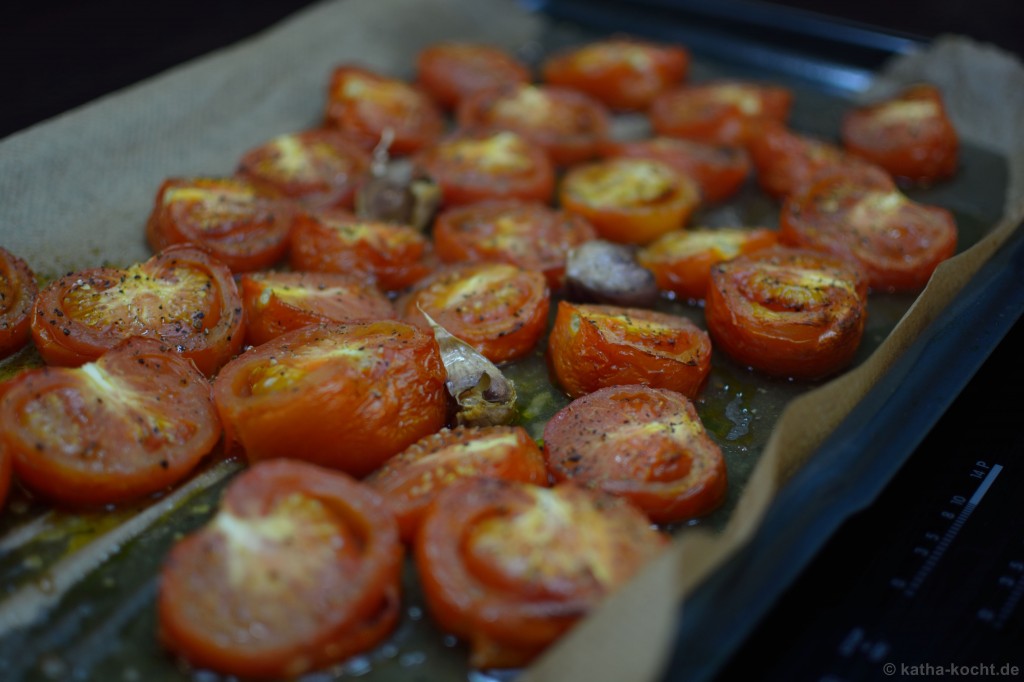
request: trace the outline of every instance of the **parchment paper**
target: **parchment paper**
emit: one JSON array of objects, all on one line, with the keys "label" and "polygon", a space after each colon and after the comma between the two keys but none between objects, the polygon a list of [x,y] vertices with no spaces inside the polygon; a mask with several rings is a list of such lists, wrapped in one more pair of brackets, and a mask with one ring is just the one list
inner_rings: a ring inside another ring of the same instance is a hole
[{"label": "parchment paper", "polygon": [[[51,275],[104,262],[123,264],[146,259],[149,254],[141,229],[159,183],[170,175],[229,174],[242,152],[282,132],[310,127],[320,123],[325,83],[334,65],[356,61],[398,76],[411,77],[415,53],[425,45],[443,39],[474,39],[516,50],[537,40],[544,22],[509,0],[338,0],[315,5],[260,36],[0,141],[0,244],[27,259],[41,273]],[[955,123],[965,140],[1008,156],[1011,165],[1005,216],[982,241],[943,265],[895,331],[869,359],[850,372],[791,403],[779,421],[731,519],[722,533],[687,532],[640,577],[618,592],[525,673],[524,680],[654,680],[663,668],[679,600],[753,535],[778,488],[803,463],[896,358],[1010,234],[1024,216],[1024,67],[1009,55],[960,37],[944,37],[923,53],[901,58],[889,65],[867,97],[879,96],[903,84],[925,79],[943,87]]]}]

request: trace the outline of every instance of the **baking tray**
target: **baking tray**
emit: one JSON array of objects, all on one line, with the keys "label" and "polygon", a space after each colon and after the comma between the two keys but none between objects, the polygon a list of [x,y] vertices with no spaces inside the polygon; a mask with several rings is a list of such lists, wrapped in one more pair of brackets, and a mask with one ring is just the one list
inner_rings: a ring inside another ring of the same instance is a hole
[{"label": "baking tray", "polygon": [[[42,512],[25,499],[15,500],[21,511],[18,519],[3,518],[4,537],[0,542],[0,569],[10,598],[0,606],[0,617],[11,615],[26,585],[35,593],[60,595],[46,619],[12,631],[0,641],[0,674],[5,679],[172,679],[213,677],[180,669],[159,648],[153,638],[155,570],[174,537],[203,523],[212,513],[222,487],[238,464],[215,464],[165,510],[169,519],[108,547],[117,559],[97,554],[91,540],[138,522],[137,508],[86,515],[50,515],[44,524],[25,525]],[[575,16],[558,2],[534,8],[552,18],[536,44],[525,46],[534,59],[548,51],[617,30],[682,42],[696,53],[695,80],[724,75],[770,79],[792,85],[798,92],[793,127],[818,135],[831,137],[851,94],[867,84],[880,56],[914,47],[910,39],[877,37],[861,29],[845,33],[846,54],[860,55],[851,66],[814,51],[829,47],[828,35],[809,38],[796,50],[792,37],[801,24],[770,13],[788,39],[784,50],[766,41],[731,36],[725,23],[712,35],[692,22],[693,16],[669,3],[645,3],[643,12],[621,3],[586,3],[587,13]],[[670,676],[708,675],[721,661],[692,654],[710,641],[721,658],[743,630],[733,626],[750,622],[800,565],[842,517],[877,492],[892,472],[871,470],[850,478],[857,493],[847,500],[844,485],[830,482],[831,497],[808,494],[829,481],[829,458],[847,456],[863,467],[866,461],[838,441],[828,443],[780,496],[751,546],[757,558],[780,556],[779,565],[749,574],[734,559],[688,599]],[[702,414],[724,445],[730,461],[731,491],[726,506],[698,525],[713,530],[723,528],[776,418],[791,398],[812,387],[759,379],[716,356],[716,373],[701,403]],[[405,619],[393,640],[376,651],[312,678],[363,677],[370,679],[463,679],[468,676],[461,647],[429,626],[415,596],[414,580],[406,578],[414,597],[407,603]],[[1000,215],[1007,170],[1001,157],[971,148],[965,149],[965,171],[954,184],[919,193],[919,198],[952,207],[960,221],[966,249]],[[968,358],[958,355],[957,372],[936,373],[928,364],[891,372],[895,385],[875,387],[888,401],[942,378],[941,395],[953,396],[1004,333],[1006,327],[981,334],[983,319],[971,334]],[[858,362],[881,342],[912,302],[912,296],[886,296],[872,301],[870,326]],[[886,462],[893,466],[906,457],[946,405],[941,399],[912,410],[913,423]],[[750,186],[738,204],[746,222],[772,222],[775,205]],[[991,305],[994,292],[1007,293],[1002,321],[1020,314],[1020,301],[978,275],[969,287]],[[836,434],[863,432],[870,420],[874,437],[885,440],[889,428],[873,415],[855,412]],[[544,381],[543,363],[539,355],[513,371],[522,385]],[[947,330],[939,339],[971,328],[965,314],[978,308],[969,305],[963,310],[946,309]],[[534,431],[560,404],[558,396],[527,406]],[[735,207],[706,213],[700,218],[719,225],[734,218]],[[55,561],[78,572],[72,585],[60,585],[62,571],[47,570]],[[940,358],[923,334],[911,355]],[[667,302],[666,307],[699,319],[699,311]],[[766,54],[772,54],[773,69],[764,69]],[[878,395],[859,407],[880,404]],[[828,28],[829,23],[811,23],[812,28]],[[1020,253],[1019,243],[1005,253]],[[724,609],[723,595],[732,597]]]}]

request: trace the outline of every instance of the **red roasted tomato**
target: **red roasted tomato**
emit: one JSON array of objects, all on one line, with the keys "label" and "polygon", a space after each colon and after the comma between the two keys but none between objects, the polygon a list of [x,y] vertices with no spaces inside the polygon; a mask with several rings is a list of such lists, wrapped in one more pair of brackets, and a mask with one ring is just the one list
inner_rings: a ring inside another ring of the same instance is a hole
[{"label": "red roasted tomato", "polygon": [[657,95],[681,83],[687,75],[690,58],[688,51],[679,46],[661,44],[629,38],[611,38],[568,50],[548,58],[542,65],[542,77],[546,83],[578,90],[587,93],[615,110],[642,110],[647,108]]},{"label": "red roasted tomato", "polygon": [[111,504],[137,499],[162,490],[184,478],[218,442],[221,432],[210,385],[192,364],[153,339],[128,339],[96,360],[77,368],[41,368],[21,373],[5,384],[0,411],[0,437],[20,480],[32,490],[57,503],[74,506]]},{"label": "red roasted tomato", "polygon": [[0,510],[2,510],[10,490],[12,481],[12,469],[11,456],[7,449],[7,447],[4,443],[3,439],[0,439]]},{"label": "red roasted tomato", "polygon": [[300,459],[362,477],[419,439],[442,428],[446,421],[447,399],[444,384],[446,377],[436,342],[431,335],[400,322],[382,321],[332,326],[311,326],[288,332],[239,356],[223,368],[214,382],[215,401],[224,426],[227,451],[238,445],[250,462],[281,457]]},{"label": "red roasted tomato", "polygon": [[470,642],[470,665],[480,668],[503,668],[524,666],[589,612],[600,601],[660,553],[668,539],[651,528],[648,519],[627,501],[565,483],[552,489],[492,479],[472,479],[442,491],[424,520],[415,544],[416,564],[430,613],[442,628]]},{"label": "red roasted tomato", "polygon": [[687,318],[649,310],[602,305],[584,305],[561,301],[559,305],[555,321],[549,338],[548,360],[557,383],[573,398],[604,387],[628,384],[639,384],[675,390],[695,399],[710,370],[712,345],[708,335]]},{"label": "red roasted tomato", "polygon": [[203,251],[187,245],[170,247],[141,264],[135,264],[125,269],[97,268],[69,274],[52,282],[41,291],[34,306],[31,329],[35,344],[44,360],[51,365],[75,366],[94,360],[126,338],[140,335],[155,338],[192,361],[208,377],[241,350],[244,339],[244,315],[238,290],[227,267]]},{"label": "red roasted tomato", "polygon": [[519,83],[529,83],[531,76],[527,66],[508,53],[494,46],[470,42],[448,41],[430,45],[419,52],[416,63],[419,85],[425,90],[444,108],[453,109],[468,96],[485,89]]},{"label": "red roasted tomato", "polygon": [[544,272],[551,289],[557,289],[561,286],[568,252],[576,246],[595,237],[596,233],[588,222],[578,215],[556,210],[543,203],[512,200],[482,202],[448,209],[439,214],[434,222],[433,237],[438,256],[445,262],[474,261],[506,262],[527,269]]},{"label": "red roasted tomato", "polygon": [[691,401],[682,394],[669,390],[627,385],[604,388],[575,400],[553,416],[544,429],[544,455],[555,481],[569,481],[627,499],[641,509],[656,523],[673,523],[704,515],[716,508],[724,499],[727,487],[726,465],[721,450],[706,431]]},{"label": "red roasted tomato", "polygon": [[713,265],[705,308],[707,325],[716,346],[735,360],[770,375],[803,379],[821,378],[845,368],[853,359],[862,337],[866,316],[867,279],[856,264],[821,252],[775,247]]},{"label": "red roasted tomato", "polygon": [[847,150],[879,165],[893,175],[918,183],[929,183],[948,178],[954,174],[958,165],[959,137],[946,112],[941,93],[934,85],[920,84],[909,88],[898,95],[877,103],[851,110],[844,116],[841,127],[842,142]]},{"label": "red roasted tomato", "polygon": [[654,131],[659,135],[687,138],[716,145],[741,145],[747,142],[752,122],[768,120],[784,123],[788,118],[793,98],[792,92],[785,88],[751,82],[731,81],[719,81],[684,87],[663,93],[652,103],[649,114]]},{"label": "red roasted tomato", "polygon": [[394,517],[378,494],[347,476],[298,461],[282,460],[259,463],[238,476],[228,487],[218,512],[207,525],[175,544],[165,561],[160,576],[157,603],[160,642],[194,666],[248,679],[291,679],[371,649],[390,634],[398,620],[400,580],[403,552]]},{"label": "red roasted tomato", "polygon": [[547,472],[540,450],[524,428],[517,426],[487,426],[489,427],[445,429],[427,436],[392,458],[366,479],[366,483],[383,495],[396,514],[403,540],[412,541],[430,505],[444,489],[467,478],[485,477],[543,485],[547,485]]},{"label": "red roasted tomato", "polygon": [[520,358],[531,352],[546,329],[549,307],[549,291],[542,273],[502,263],[481,263],[448,266],[421,282],[397,304],[401,318],[428,331],[431,327],[421,312],[426,312],[432,319],[453,335],[468,343],[493,362],[498,363]]},{"label": "red roasted tomato", "polygon": [[262,189],[301,201],[308,206],[352,208],[356,191],[369,172],[371,161],[369,154],[338,131],[327,129],[314,129],[279,136],[245,153],[239,162],[238,173]]},{"label": "red roasted tomato", "polygon": [[243,303],[247,320],[246,340],[249,344],[260,345],[285,332],[312,324],[374,321],[395,318],[397,314],[388,298],[367,280],[352,276],[332,273],[292,272],[265,272],[243,275],[240,282]]},{"label": "red roasted tomato", "polygon": [[6,357],[18,350],[26,344],[30,335],[30,320],[32,306],[38,291],[34,274],[25,261],[0,246],[0,358]]},{"label": "red roasted tomato", "polygon": [[444,121],[441,111],[425,92],[412,85],[358,66],[344,64],[333,72],[327,96],[326,124],[341,131],[365,150],[372,150],[380,143],[385,130],[390,130],[393,136],[388,149],[393,156],[413,153],[435,141],[444,131]]},{"label": "red roasted tomato", "polygon": [[159,251],[175,244],[189,243],[208,252],[235,272],[253,271],[270,267],[282,259],[287,251],[294,210],[291,203],[265,195],[253,182],[240,178],[173,178],[164,181],[159,189],[146,228],[147,239],[154,250]]},{"label": "red roasted tomato", "polygon": [[517,84],[499,88],[480,91],[462,102],[457,111],[458,125],[465,129],[496,129],[511,130],[521,134],[543,147],[556,164],[564,166],[588,160],[596,156],[600,146],[608,138],[611,121],[610,113],[602,103],[579,91],[553,86]]},{"label": "red roasted tomato", "polygon": [[939,263],[955,254],[957,243],[957,227],[952,214],[946,209],[914,202],[896,189],[879,189],[853,184],[840,177],[833,177],[814,184],[808,190],[787,200],[781,213],[779,238],[784,244],[829,252],[858,262],[867,274],[869,287],[877,291],[913,291],[922,289]]}]

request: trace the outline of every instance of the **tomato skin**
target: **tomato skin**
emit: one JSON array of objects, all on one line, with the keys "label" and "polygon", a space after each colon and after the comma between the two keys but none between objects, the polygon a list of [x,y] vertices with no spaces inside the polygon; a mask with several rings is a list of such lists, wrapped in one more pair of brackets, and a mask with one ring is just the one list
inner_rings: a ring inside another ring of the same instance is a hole
[{"label": "tomato skin", "polygon": [[596,234],[591,225],[582,217],[563,211],[559,211],[539,202],[528,202],[516,200],[496,200],[449,208],[443,211],[436,217],[433,230],[434,244],[438,255],[445,263],[468,261],[477,262],[487,261],[508,263],[519,267],[543,272],[550,288],[555,289],[561,288],[568,253],[573,247],[595,238]]},{"label": "tomato skin", "polygon": [[225,450],[240,446],[249,462],[284,457],[299,459],[361,477],[371,472],[391,456],[445,425],[447,413],[446,376],[434,337],[396,320],[303,328],[286,333],[237,357],[223,368],[214,382],[215,401],[225,430]]},{"label": "tomato skin", "polygon": [[513,131],[476,130],[472,131],[456,131],[436,144],[424,150],[413,159],[418,173],[431,177],[441,188],[443,206],[463,205],[491,199],[516,199],[546,202],[551,199],[555,183],[554,167],[548,155],[540,145]]},{"label": "tomato skin", "polygon": [[717,145],[744,145],[749,137],[752,122],[768,120],[784,123],[788,119],[793,97],[792,91],[781,87],[741,81],[717,81],[670,90],[662,94],[652,102],[649,113],[653,129],[659,135],[685,138]]},{"label": "tomato skin", "polygon": [[670,390],[636,385],[624,385],[604,388],[577,399],[554,415],[544,428],[544,455],[553,478],[558,482],[569,481],[627,499],[644,511],[654,523],[673,523],[705,515],[716,508],[724,500],[727,488],[727,474],[723,453],[704,428],[692,402],[685,395]]},{"label": "tomato skin", "polygon": [[669,231],[683,226],[699,203],[700,191],[695,181],[678,173],[668,165],[656,160],[621,157],[574,166],[564,176],[559,189],[559,196],[562,207],[587,219],[602,238],[619,243],[646,244]]},{"label": "tomato skin", "polygon": [[548,345],[548,361],[555,379],[568,395],[575,398],[605,387],[627,384],[641,384],[674,390],[693,398],[698,394],[710,370],[712,345],[708,335],[687,318],[644,309],[601,305],[586,305],[560,301]]},{"label": "tomato skin", "polygon": [[627,38],[611,38],[567,50],[549,57],[542,65],[542,80],[548,84],[574,89],[584,92],[615,110],[646,110],[656,96],[683,81],[688,74],[690,58],[689,52],[683,47]]},{"label": "tomato skin", "polygon": [[304,212],[297,218],[293,232],[290,264],[293,270],[370,276],[381,290],[388,291],[400,291],[406,289],[434,270],[436,260],[429,240],[410,226],[380,221],[362,219],[343,211]]},{"label": "tomato skin", "polygon": [[491,45],[454,41],[447,41],[428,46],[418,53],[416,63],[418,84],[425,90],[443,107],[450,110],[455,109],[460,102],[473,94],[482,90],[530,81],[531,75],[526,65],[508,53]]},{"label": "tomato skin", "polygon": [[878,189],[849,182],[840,177],[830,177],[816,183],[802,193],[786,200],[780,218],[780,241],[787,245],[823,251],[858,262],[867,275],[869,288],[876,291],[915,291],[923,288],[937,266],[956,252],[957,228],[953,215],[946,209],[914,202],[896,189]]},{"label": "tomato skin", "polygon": [[409,293],[398,300],[396,305],[403,320],[424,330],[431,329],[420,308],[453,335],[468,343],[494,363],[514,360],[530,353],[546,330],[549,307],[549,291],[542,273],[502,263],[469,263],[447,266],[421,282]]},{"label": "tomato skin", "polygon": [[211,386],[192,364],[153,339],[131,338],[81,368],[41,368],[23,372],[5,384],[0,415],[0,435],[20,480],[29,488],[56,503],[69,506],[93,506],[130,501],[162,490],[184,478],[217,443],[222,432],[213,403]]},{"label": "tomato skin", "polygon": [[203,374],[210,376],[241,349],[244,338],[244,315],[237,287],[227,267],[203,251],[188,245],[175,245],[145,261],[123,270],[112,268],[96,268],[69,274],[52,282],[40,291],[33,310],[31,329],[34,342],[44,360],[50,365],[77,366],[95,359],[124,339],[134,336],[151,336],[194,362]]},{"label": "tomato skin", "polygon": [[459,127],[465,129],[512,130],[532,140],[545,149],[556,165],[565,166],[589,160],[596,156],[601,145],[609,135],[611,123],[611,113],[598,101],[579,91],[553,86],[517,84],[478,92],[459,104],[456,116]]},{"label": "tomato skin", "polygon": [[765,228],[724,227],[713,229],[689,229],[669,232],[637,253],[637,263],[653,272],[659,288],[684,298],[697,300],[705,298],[712,266],[716,263],[776,245],[778,241],[778,232]]},{"label": "tomato skin", "polygon": [[12,354],[27,344],[30,334],[30,323],[32,306],[38,292],[35,275],[26,262],[0,246],[0,359]]},{"label": "tomato skin", "polygon": [[2,510],[8,496],[12,482],[12,459],[3,440],[0,438],[0,510]]},{"label": "tomato skin", "polygon": [[846,113],[841,124],[841,135],[844,147],[851,152],[881,166],[894,176],[916,183],[929,183],[948,178],[954,174],[958,166],[959,137],[947,114],[940,89],[928,84],[917,84],[886,100],[870,105],[856,108]]},{"label": "tomato skin", "polygon": [[403,552],[394,519],[379,494],[343,474],[290,459],[255,464],[232,481],[212,522],[175,544],[162,566],[157,602],[160,641],[170,650],[184,657],[191,665],[249,679],[289,679],[313,669],[321,668],[373,647],[391,632],[397,621],[399,583]]},{"label": "tomato skin", "polygon": [[288,202],[268,195],[257,185],[243,178],[192,177],[167,179],[160,185],[146,227],[147,241],[156,252],[178,244],[190,244],[206,251],[229,267],[234,272],[247,272],[271,267],[285,256],[295,208]]},{"label": "tomato skin", "polygon": [[742,148],[714,146],[690,140],[668,137],[656,137],[651,139],[623,142],[610,142],[603,146],[603,155],[607,157],[622,157],[654,159],[667,164],[685,176],[692,177],[700,185],[702,203],[717,203],[725,200],[737,193],[748,177],[752,166],[749,156]]},{"label": "tomato skin", "polygon": [[396,312],[388,298],[368,281],[356,277],[334,273],[292,272],[265,272],[242,275],[239,282],[247,321],[246,342],[252,345],[260,345],[285,332],[312,324],[364,322],[396,318]]},{"label": "tomato skin", "polygon": [[486,477],[539,485],[547,485],[547,471],[540,450],[524,428],[517,426],[490,426],[475,428],[459,427],[453,430],[445,429],[425,437],[390,459],[379,469],[368,477],[365,482],[385,497],[396,515],[403,540],[412,541],[430,505],[445,488],[469,477]]},{"label": "tomato skin", "polygon": [[246,152],[239,161],[237,173],[265,191],[294,199],[313,207],[353,208],[356,191],[369,173],[371,161],[369,154],[337,130],[319,128],[279,136]]},{"label": "tomato skin", "polygon": [[862,337],[866,316],[867,278],[855,263],[816,251],[776,247],[713,265],[705,306],[705,317],[713,342],[735,360],[770,375],[803,379],[820,379],[846,367],[853,359]]},{"label": "tomato skin", "polygon": [[601,600],[660,552],[668,540],[651,528],[645,516],[623,500],[565,483],[550,489],[491,479],[470,479],[443,491],[425,518],[415,543],[415,559],[429,612],[442,628],[470,641],[470,665],[480,668],[516,667],[525,665],[593,608]]}]

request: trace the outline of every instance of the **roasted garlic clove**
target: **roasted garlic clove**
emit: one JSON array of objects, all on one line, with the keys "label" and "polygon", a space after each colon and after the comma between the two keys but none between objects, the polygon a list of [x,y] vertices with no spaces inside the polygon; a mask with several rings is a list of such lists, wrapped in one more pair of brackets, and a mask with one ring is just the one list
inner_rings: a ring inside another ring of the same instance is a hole
[{"label": "roasted garlic clove", "polygon": [[650,307],[658,300],[659,292],[653,273],[637,263],[632,249],[626,246],[602,240],[593,240],[582,244],[570,251],[567,258],[565,278],[566,291],[569,298],[576,301],[590,301],[625,306]]}]

